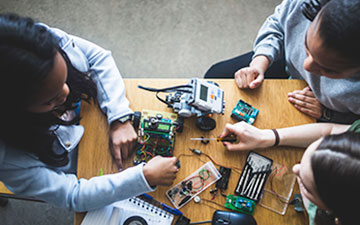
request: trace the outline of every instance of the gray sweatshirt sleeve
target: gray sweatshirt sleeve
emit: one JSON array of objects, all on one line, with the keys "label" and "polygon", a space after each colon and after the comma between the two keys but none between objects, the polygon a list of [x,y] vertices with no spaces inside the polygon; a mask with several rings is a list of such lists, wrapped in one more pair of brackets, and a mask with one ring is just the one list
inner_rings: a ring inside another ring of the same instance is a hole
[{"label": "gray sweatshirt sleeve", "polygon": [[268,17],[260,29],[254,44],[254,50],[255,54],[254,54],[253,58],[259,55],[263,55],[267,57],[270,61],[270,65],[275,61],[280,58],[284,56],[284,43],[285,35],[284,28],[286,21],[287,15],[288,17],[289,12],[294,5],[292,0],[284,0],[281,4],[276,7],[274,13]]}]

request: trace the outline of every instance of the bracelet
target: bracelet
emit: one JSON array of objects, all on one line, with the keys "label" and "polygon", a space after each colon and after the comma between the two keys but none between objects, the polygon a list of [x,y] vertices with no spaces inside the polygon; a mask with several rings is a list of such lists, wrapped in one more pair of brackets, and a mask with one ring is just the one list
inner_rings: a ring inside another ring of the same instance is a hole
[{"label": "bracelet", "polygon": [[278,146],[279,142],[280,142],[280,138],[277,130],[276,129],[272,129],[273,133],[274,131],[275,138],[275,142],[273,146],[274,147]]}]

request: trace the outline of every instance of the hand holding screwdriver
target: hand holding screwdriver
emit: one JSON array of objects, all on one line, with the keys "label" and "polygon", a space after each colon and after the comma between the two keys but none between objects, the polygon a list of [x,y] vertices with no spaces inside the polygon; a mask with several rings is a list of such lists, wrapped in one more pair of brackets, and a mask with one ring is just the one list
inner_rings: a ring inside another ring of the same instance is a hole
[{"label": "hand holding screwdriver", "polygon": [[207,138],[203,137],[197,138],[190,138],[190,140],[195,141],[200,141],[205,142],[206,145],[210,140],[216,140],[218,142],[228,142],[233,143],[237,141],[236,136],[232,135],[230,135],[225,137],[211,138]]},{"label": "hand holding screwdriver", "polygon": [[225,143],[223,142],[235,143],[237,141],[237,137],[233,134],[229,134],[229,135],[222,137],[220,137],[216,138],[217,142],[221,142]]},{"label": "hand holding screwdriver", "polygon": [[[223,142],[224,146],[230,151],[251,150],[259,148],[263,148],[271,146],[270,141],[269,143],[265,140],[273,140],[274,133],[270,130],[262,130],[255,127],[245,122],[240,122],[235,124],[226,124],[223,132],[219,137]],[[231,142],[226,141],[229,134],[235,136],[238,142],[237,143]]]}]

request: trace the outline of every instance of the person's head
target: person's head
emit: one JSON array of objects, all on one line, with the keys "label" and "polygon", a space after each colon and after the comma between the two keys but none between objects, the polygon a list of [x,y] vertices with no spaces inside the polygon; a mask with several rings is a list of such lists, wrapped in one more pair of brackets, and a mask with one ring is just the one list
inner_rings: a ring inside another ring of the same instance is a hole
[{"label": "person's head", "polygon": [[326,76],[332,78],[341,78],[348,77],[360,71],[360,19],[359,15],[360,9],[360,0],[331,0],[323,6],[306,32],[305,41],[305,46],[307,57],[304,62],[304,68],[308,71],[317,75]]},{"label": "person's head", "polygon": [[0,15],[0,57],[1,79],[1,88],[0,90],[2,103],[7,107],[11,107],[15,110],[23,110],[38,113],[43,113],[51,111],[55,106],[60,104],[69,93],[69,88],[65,82],[67,77],[67,66],[63,56],[60,53],[58,42],[52,34],[47,31],[45,27],[37,26],[32,19],[26,18],[22,18],[12,14]]},{"label": "person's head", "polygon": [[[360,134],[349,132],[337,135],[330,135],[311,144],[307,149],[304,154],[300,164],[293,166],[293,172],[297,175],[301,194],[311,201],[321,209],[331,212],[331,217],[330,222],[333,222],[334,217],[338,218],[342,225],[352,224],[354,221],[358,221],[357,208],[352,205],[360,200],[360,194],[358,190],[360,190]],[[321,220],[323,216],[317,216],[318,223],[321,224]]]},{"label": "person's head", "polygon": [[66,54],[60,47],[58,38],[50,31],[45,27],[28,18],[18,16],[14,14],[0,14],[0,101],[2,105],[2,109],[0,112],[0,139],[6,143],[35,153],[43,157],[39,151],[50,151],[54,140],[54,134],[48,130],[52,125],[68,125],[77,122],[79,118],[69,122],[59,119],[59,114],[61,114],[66,110],[73,108],[74,103],[78,102],[83,98],[88,100],[96,98],[96,87],[89,77],[87,73],[83,73],[77,70],[73,67]]}]

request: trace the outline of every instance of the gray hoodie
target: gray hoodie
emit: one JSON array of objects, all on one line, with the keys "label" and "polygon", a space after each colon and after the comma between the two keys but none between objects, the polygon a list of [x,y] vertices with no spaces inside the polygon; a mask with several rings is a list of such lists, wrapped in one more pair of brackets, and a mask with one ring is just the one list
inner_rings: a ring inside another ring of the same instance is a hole
[{"label": "gray hoodie", "polygon": [[332,79],[310,73],[303,68],[303,64],[306,57],[305,46],[305,35],[311,22],[303,16],[300,6],[303,0],[285,0],[278,6],[277,6],[273,15],[269,16],[261,28],[255,41],[254,48],[255,56],[260,55],[265,55],[270,59],[271,63],[280,58],[285,57],[287,67],[291,77],[297,79],[304,79],[308,84],[319,101],[327,108],[335,111],[347,113],[349,112],[360,115],[360,81],[360,73],[355,74],[348,78],[342,79]]}]

